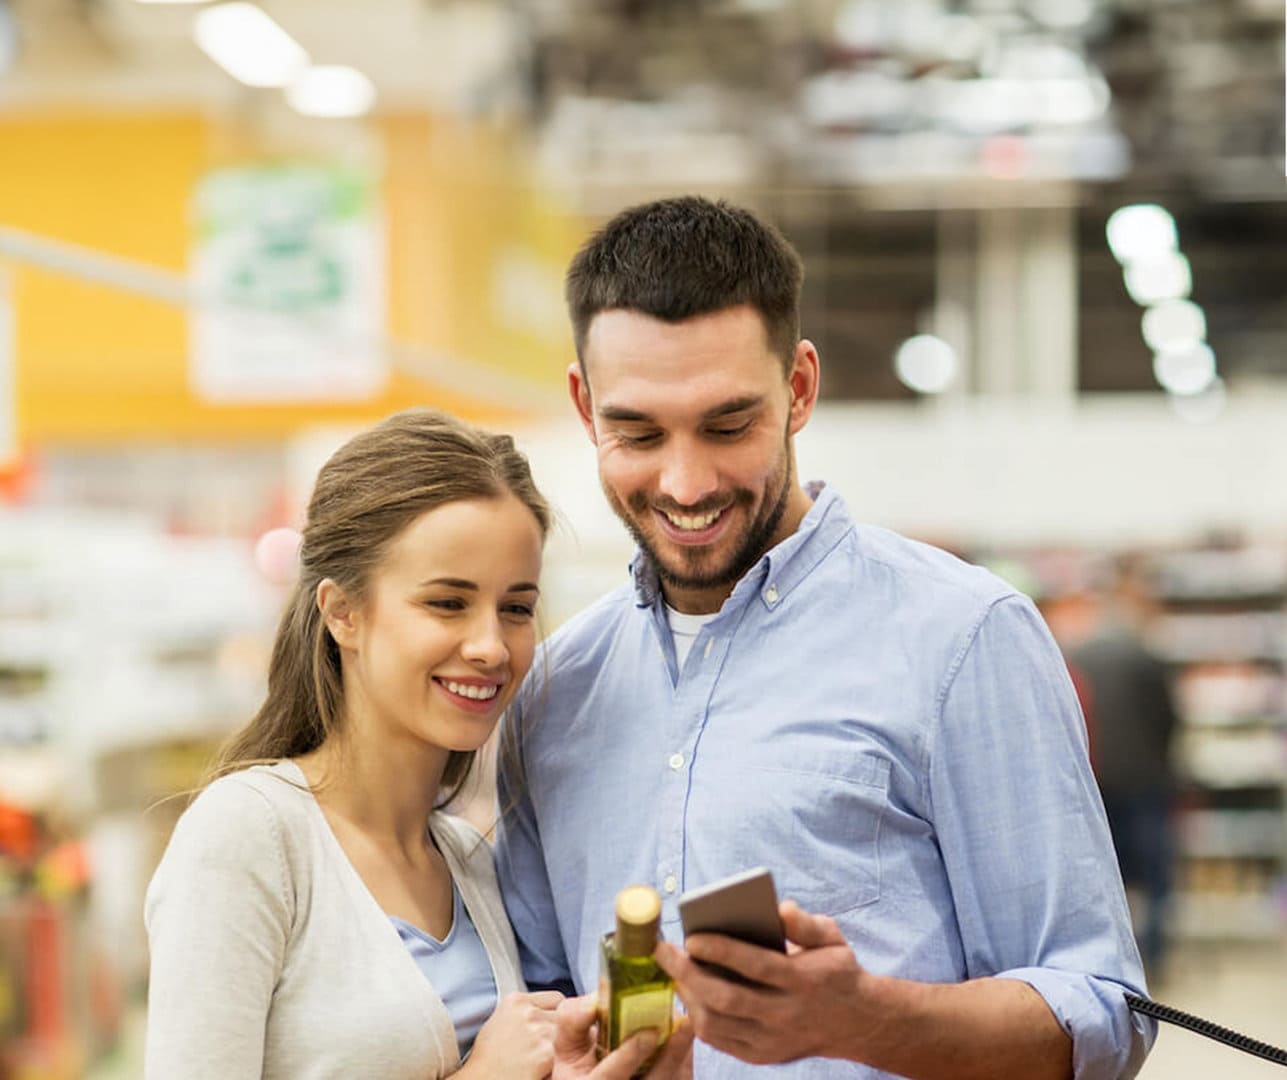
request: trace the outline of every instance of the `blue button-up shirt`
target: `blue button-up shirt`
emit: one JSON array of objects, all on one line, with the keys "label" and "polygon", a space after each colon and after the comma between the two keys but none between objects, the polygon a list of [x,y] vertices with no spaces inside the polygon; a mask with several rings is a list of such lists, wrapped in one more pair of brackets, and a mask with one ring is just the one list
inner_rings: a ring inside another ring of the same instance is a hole
[{"label": "blue button-up shirt", "polygon": [[[1064,662],[1033,604],[987,572],[885,530],[854,524],[838,494],[823,488],[797,532],[767,553],[738,583],[679,669],[655,571],[641,555],[632,563],[632,581],[575,617],[549,640],[508,718],[501,756],[498,870],[529,984],[553,984],[570,977],[580,993],[597,982],[598,940],[613,925],[614,893],[635,881],[653,884],[663,895],[663,934],[679,941],[678,893],[757,864],[772,868],[780,897],[835,918],[862,965],[874,972],[938,983],[999,974],[1034,986],[1072,1038],[1078,1080],[1134,1076],[1156,1032],[1152,1022],[1129,1013],[1122,994],[1144,992],[1142,972],[1105,817],[1088,761],[1085,728]],[[783,1077],[866,1078],[886,1075],[856,1064],[815,1059],[775,1069]],[[699,1044],[695,1066],[700,1078],[750,1076],[752,1068]]]}]

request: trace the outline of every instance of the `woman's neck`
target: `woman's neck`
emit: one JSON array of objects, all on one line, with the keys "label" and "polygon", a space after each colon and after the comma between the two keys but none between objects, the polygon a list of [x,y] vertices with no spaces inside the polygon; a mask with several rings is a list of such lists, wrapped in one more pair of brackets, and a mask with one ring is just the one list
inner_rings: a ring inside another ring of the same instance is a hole
[{"label": "woman's neck", "polygon": [[323,808],[382,845],[391,844],[412,859],[424,847],[427,820],[436,803],[449,751],[419,743],[411,747],[389,740],[376,745],[369,740],[335,735],[319,748],[297,760]]}]

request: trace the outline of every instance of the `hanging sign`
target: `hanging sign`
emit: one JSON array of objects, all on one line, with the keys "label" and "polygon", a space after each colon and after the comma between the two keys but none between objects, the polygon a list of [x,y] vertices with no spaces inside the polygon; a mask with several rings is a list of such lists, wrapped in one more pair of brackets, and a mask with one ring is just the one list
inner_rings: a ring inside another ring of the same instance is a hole
[{"label": "hanging sign", "polygon": [[351,169],[311,164],[232,167],[207,175],[194,194],[194,239],[189,269],[197,304],[189,319],[191,380],[196,392],[208,400],[223,402],[366,399],[380,392],[387,383],[385,261],[382,226],[373,182]]}]

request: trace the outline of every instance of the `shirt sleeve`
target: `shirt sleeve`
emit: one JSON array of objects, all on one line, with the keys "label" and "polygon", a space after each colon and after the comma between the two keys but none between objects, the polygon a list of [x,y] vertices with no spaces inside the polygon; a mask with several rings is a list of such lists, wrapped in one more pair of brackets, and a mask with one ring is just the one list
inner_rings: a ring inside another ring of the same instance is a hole
[{"label": "shirt sleeve", "polygon": [[552,887],[544,860],[535,810],[526,780],[523,753],[523,702],[520,694],[504,718],[497,765],[498,818],[495,864],[504,904],[515,934],[524,979],[531,990],[554,988],[572,996],[576,990],[559,929]]},{"label": "shirt sleeve", "polygon": [[146,896],[145,917],[151,955],[144,1076],[151,1080],[258,1080],[262,1077],[266,1026],[272,996],[284,962],[292,913],[280,827],[265,796],[233,776],[209,786],[180,818]]},{"label": "shirt sleeve", "polygon": [[1028,599],[1013,594],[991,605],[965,642],[940,694],[938,720],[931,743],[927,793],[955,905],[968,977],[996,976],[1022,980],[1035,988],[1072,1039],[1076,1080],[1115,1080],[1136,1075],[1156,1035],[1156,1022],[1130,1012],[1123,994],[1145,994],[1142,969],[1106,819],[1088,759],[1085,727],[1065,663],[1039,614]]}]

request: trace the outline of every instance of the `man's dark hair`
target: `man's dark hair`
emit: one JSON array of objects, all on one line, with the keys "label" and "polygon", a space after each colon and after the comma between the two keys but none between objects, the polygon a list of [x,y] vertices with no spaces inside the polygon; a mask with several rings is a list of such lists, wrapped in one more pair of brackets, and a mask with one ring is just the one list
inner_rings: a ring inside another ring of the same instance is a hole
[{"label": "man's dark hair", "polygon": [[671,323],[742,304],[749,304],[761,314],[771,348],[780,355],[788,372],[799,334],[799,299],[804,269],[797,253],[779,231],[743,208],[690,195],[646,203],[621,211],[583,245],[571,263],[566,277],[566,295],[578,358],[585,369],[584,347],[591,320],[601,311],[627,308]]}]

